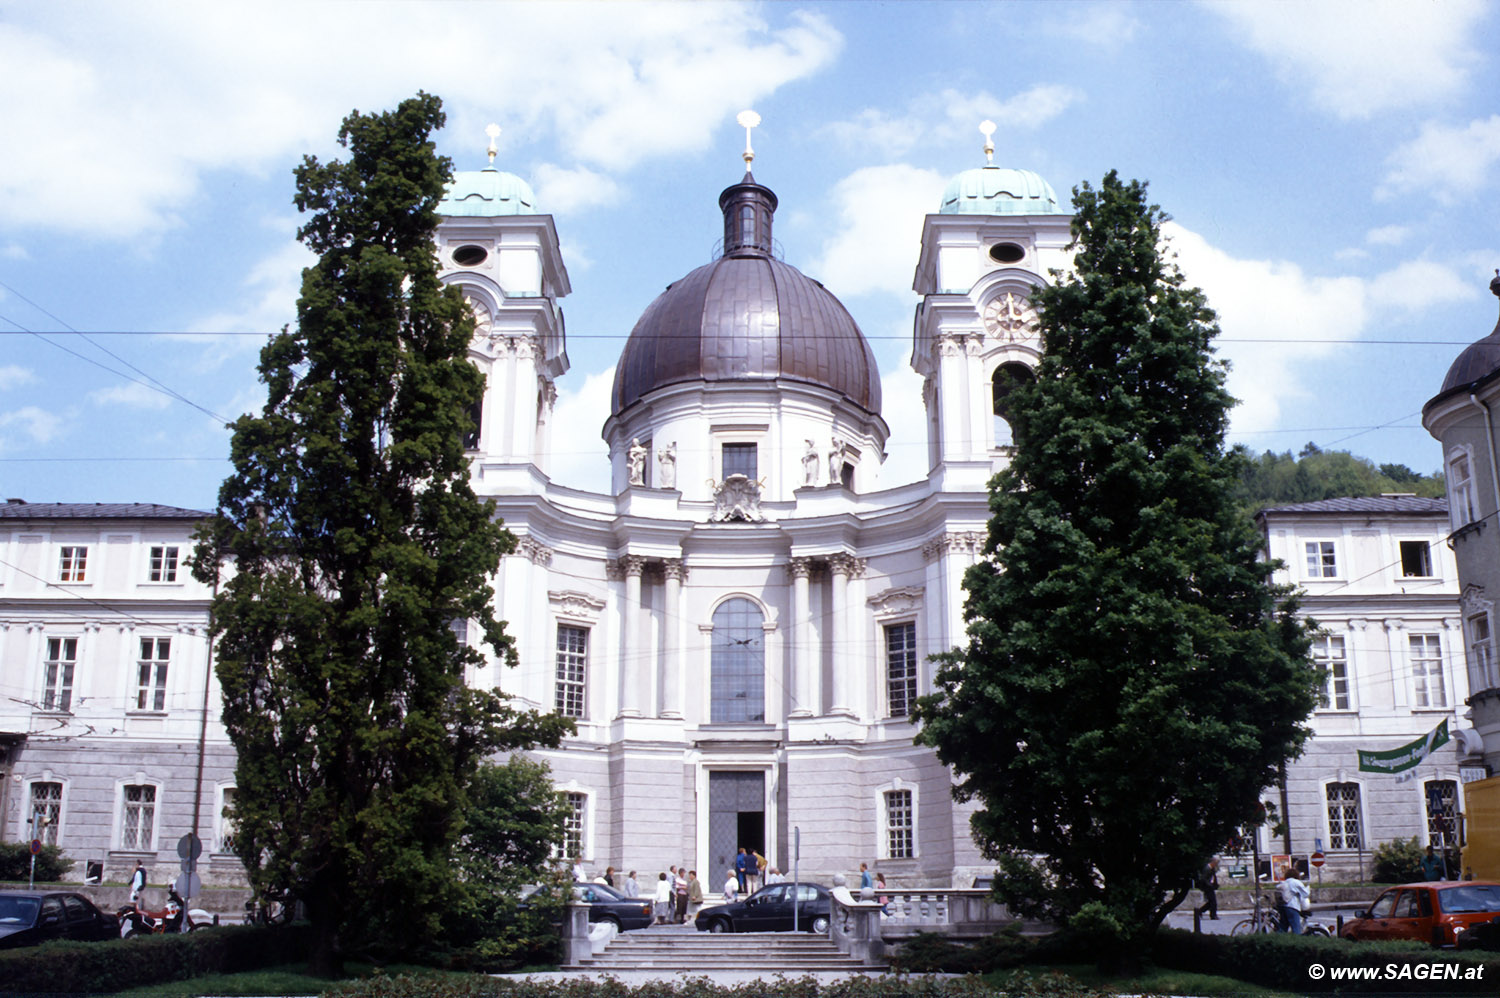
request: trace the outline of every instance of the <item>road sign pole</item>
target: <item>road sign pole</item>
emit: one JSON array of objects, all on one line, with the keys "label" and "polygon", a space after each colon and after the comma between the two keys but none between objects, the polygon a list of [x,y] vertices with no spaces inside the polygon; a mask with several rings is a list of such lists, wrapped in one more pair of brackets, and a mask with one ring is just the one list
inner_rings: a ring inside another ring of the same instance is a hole
[{"label": "road sign pole", "polygon": [[793,929],[794,933],[799,931],[800,894],[799,885],[800,839],[800,827],[796,825],[794,829],[793,844],[793,880],[792,887]]}]

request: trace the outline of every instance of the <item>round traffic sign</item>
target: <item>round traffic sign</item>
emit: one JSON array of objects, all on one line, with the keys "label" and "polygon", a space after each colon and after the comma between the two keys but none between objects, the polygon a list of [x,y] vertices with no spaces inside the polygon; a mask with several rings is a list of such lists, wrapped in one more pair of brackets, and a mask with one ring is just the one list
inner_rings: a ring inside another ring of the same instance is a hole
[{"label": "round traffic sign", "polygon": [[1320,868],[1324,866],[1325,862],[1325,855],[1321,852],[1315,852],[1311,854],[1309,861],[1311,866],[1315,868]]},{"label": "round traffic sign", "polygon": [[42,852],[43,844],[39,838],[33,838],[30,843],[30,853],[34,856],[38,855]]},{"label": "round traffic sign", "polygon": [[180,858],[187,860],[195,860],[202,854],[202,843],[198,836],[192,833],[188,833],[181,837],[177,844],[177,852]]},{"label": "round traffic sign", "polygon": [[180,895],[185,899],[195,898],[201,891],[201,879],[197,873],[183,872],[174,882],[174,886]]}]

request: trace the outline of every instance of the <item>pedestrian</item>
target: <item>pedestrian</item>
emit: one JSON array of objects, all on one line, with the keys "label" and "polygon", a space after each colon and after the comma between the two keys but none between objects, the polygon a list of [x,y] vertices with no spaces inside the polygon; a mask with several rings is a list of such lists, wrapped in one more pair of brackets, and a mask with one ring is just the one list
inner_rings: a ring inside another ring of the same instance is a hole
[{"label": "pedestrian", "polygon": [[139,859],[130,879],[130,901],[133,905],[139,903],[141,893],[146,885],[147,874],[143,864]]},{"label": "pedestrian", "polygon": [[734,870],[737,880],[739,894],[747,893],[749,873],[752,863],[745,847],[741,846],[734,860]]},{"label": "pedestrian", "polygon": [[786,882],[786,876],[779,871],[778,867],[770,867],[766,876],[766,885],[782,883]]},{"label": "pedestrian", "polygon": [[861,896],[868,889],[873,889],[873,880],[868,868],[867,864],[862,862],[860,865],[860,882]]},{"label": "pedestrian", "polygon": [[603,877],[603,882],[608,886],[612,888],[616,888],[615,879],[615,870],[613,866],[608,866]]},{"label": "pedestrian", "polygon": [[1286,876],[1279,888],[1280,905],[1283,917],[1282,930],[1298,935],[1302,934],[1303,915],[1304,909],[1310,910],[1310,892],[1306,885],[1297,877],[1294,870],[1288,868]]},{"label": "pedestrian", "polygon": [[767,858],[756,850],[752,850],[751,854],[754,862],[754,874],[756,882],[759,886],[763,886],[767,884],[765,877],[768,866],[768,862]]},{"label": "pedestrian", "polygon": [[875,878],[875,889],[878,895],[876,899],[881,906],[881,915],[889,915],[889,897],[884,894],[887,887],[885,875],[882,873],[876,873]]},{"label": "pedestrian", "polygon": [[636,871],[633,870],[629,872],[624,884],[624,893],[626,897],[633,898],[639,898],[640,894],[640,887]]},{"label": "pedestrian", "polygon": [[1446,879],[1446,873],[1443,860],[1435,855],[1433,846],[1428,844],[1425,855],[1421,861],[1422,878],[1427,881],[1440,881]]},{"label": "pedestrian", "polygon": [[654,897],[654,904],[655,924],[661,925],[667,923],[671,916],[672,895],[671,886],[667,873],[663,872],[659,876]]},{"label": "pedestrian", "polygon": [[675,923],[682,924],[686,921],[689,889],[685,866],[678,866],[674,881]]},{"label": "pedestrian", "polygon": [[698,911],[702,908],[704,901],[704,894],[702,884],[698,879],[695,871],[690,870],[688,876],[688,904],[687,919],[695,920]]},{"label": "pedestrian", "polygon": [[737,875],[736,870],[730,869],[725,872],[727,877],[723,889],[723,900],[725,904],[730,904],[736,901],[738,894],[739,881]]},{"label": "pedestrian", "polygon": [[1218,920],[1216,892],[1218,887],[1217,872],[1219,865],[1219,861],[1216,857],[1210,859],[1203,869],[1199,873],[1197,885],[1203,896],[1203,904],[1195,909],[1195,914],[1200,915],[1207,911],[1210,920]]},{"label": "pedestrian", "polygon": [[586,883],[588,880],[585,868],[580,860],[575,860],[572,870],[572,877],[575,882],[582,883]]}]

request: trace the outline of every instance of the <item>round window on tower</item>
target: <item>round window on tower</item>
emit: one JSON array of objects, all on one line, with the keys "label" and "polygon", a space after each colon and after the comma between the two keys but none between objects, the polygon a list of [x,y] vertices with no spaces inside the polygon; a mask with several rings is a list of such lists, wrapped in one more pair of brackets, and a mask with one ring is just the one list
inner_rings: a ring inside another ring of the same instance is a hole
[{"label": "round window on tower", "polygon": [[458,265],[468,267],[476,266],[484,262],[488,256],[488,251],[483,247],[471,244],[458,247],[453,252],[453,259]]},{"label": "round window on tower", "polygon": [[1008,242],[1001,242],[992,246],[989,251],[989,255],[997,262],[1004,264],[1014,264],[1020,262],[1025,256],[1025,251],[1023,247],[1017,244]]}]

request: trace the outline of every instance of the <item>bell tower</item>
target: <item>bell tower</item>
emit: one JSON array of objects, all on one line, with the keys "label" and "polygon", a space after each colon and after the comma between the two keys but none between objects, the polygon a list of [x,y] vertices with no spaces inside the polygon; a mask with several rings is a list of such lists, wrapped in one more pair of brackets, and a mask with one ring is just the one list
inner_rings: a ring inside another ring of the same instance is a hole
[{"label": "bell tower", "polygon": [[959,173],[948,185],[937,213],[926,216],[913,289],[923,296],[915,315],[912,366],[924,379],[930,476],[945,490],[983,491],[990,476],[1008,461],[1010,440],[1005,399],[1016,383],[1031,377],[1042,351],[1030,297],[1051,269],[1068,268],[1071,218],[1048,183],[1032,171],[1000,168],[993,164],[995,124],[986,120],[979,128],[985,137],[986,166]]},{"label": "bell tower", "polygon": [[440,280],[459,286],[475,314],[476,326],[469,357],[488,377],[475,431],[465,443],[475,460],[475,486],[479,490],[504,467],[522,466],[547,473],[556,379],[568,369],[563,314],[557,302],[571,291],[553,218],[537,211],[533,191],[522,178],[495,168],[499,127],[490,125],[487,166],[483,170],[458,172],[437,210],[442,217],[437,232]]}]

